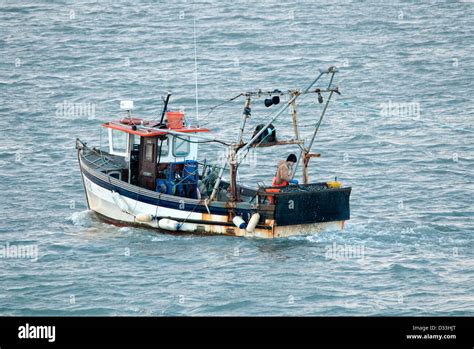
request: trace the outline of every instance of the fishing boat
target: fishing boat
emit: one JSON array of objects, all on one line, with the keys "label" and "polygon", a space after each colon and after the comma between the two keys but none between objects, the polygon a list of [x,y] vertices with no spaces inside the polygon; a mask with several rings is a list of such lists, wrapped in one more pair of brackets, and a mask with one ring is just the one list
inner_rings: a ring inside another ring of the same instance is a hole
[{"label": "fishing boat", "polygon": [[[121,118],[101,124],[108,134],[108,145],[106,149],[87,146],[86,142],[76,139],[81,175],[89,209],[105,220],[115,224],[138,225],[173,233],[218,234],[244,237],[275,238],[311,234],[330,229],[343,229],[345,221],[350,218],[349,200],[351,188],[336,180],[309,183],[308,168],[310,159],[321,155],[310,151],[332,96],[340,94],[339,87],[332,85],[337,68],[332,67],[319,71],[318,76],[304,89],[242,92],[231,100],[244,99],[244,107],[236,140],[220,139],[210,135],[211,130],[191,124],[185,119],[183,110],[173,110],[169,107],[170,93],[165,98],[160,120],[148,120],[132,117],[133,101],[121,101],[120,107],[127,114]],[[236,180],[239,165],[251,149],[256,151],[261,147],[283,147],[297,147],[297,160],[291,174],[292,179],[301,165],[302,183],[274,186],[259,182],[244,184]],[[315,120],[315,130],[309,141],[301,139],[298,124],[296,103],[299,97],[312,93],[321,104],[321,115]],[[266,119],[266,123],[260,124],[253,130],[247,130],[252,101],[264,99],[265,107],[278,105],[283,97],[286,101]],[[277,138],[277,129],[272,125],[288,108],[292,121],[294,137],[283,141]],[[221,163],[212,163],[210,154],[200,154],[198,150],[199,143],[211,143],[226,149],[226,155]],[[322,87],[314,87],[323,76],[330,81]]]}]

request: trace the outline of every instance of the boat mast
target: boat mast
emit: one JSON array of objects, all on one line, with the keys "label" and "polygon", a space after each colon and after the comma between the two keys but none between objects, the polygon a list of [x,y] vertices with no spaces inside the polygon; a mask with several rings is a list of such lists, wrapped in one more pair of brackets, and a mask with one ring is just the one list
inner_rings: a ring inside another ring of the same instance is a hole
[{"label": "boat mast", "polygon": [[238,138],[236,144],[232,144],[229,148],[229,154],[230,176],[230,184],[229,188],[230,196],[230,201],[233,202],[238,201],[239,197],[239,194],[237,190],[237,181],[236,177],[237,165],[237,160],[236,156],[238,148],[244,143],[243,138],[246,122],[248,118],[251,114],[251,107],[250,109],[251,101],[251,93],[245,94],[246,98],[244,109],[242,116],[239,132]]},{"label": "boat mast", "polygon": [[[297,114],[296,99],[294,99],[290,106],[290,110],[292,115],[293,129],[294,131],[295,141],[302,150],[303,148],[302,141],[301,141],[298,129],[297,120]],[[299,94],[299,90],[294,90],[289,92],[291,97],[295,96]]]},{"label": "boat mast", "polygon": [[251,102],[251,96],[247,92],[246,96],[246,100],[242,117],[237,143],[238,145],[243,144],[243,135],[247,119],[251,114],[251,110],[250,106]]}]

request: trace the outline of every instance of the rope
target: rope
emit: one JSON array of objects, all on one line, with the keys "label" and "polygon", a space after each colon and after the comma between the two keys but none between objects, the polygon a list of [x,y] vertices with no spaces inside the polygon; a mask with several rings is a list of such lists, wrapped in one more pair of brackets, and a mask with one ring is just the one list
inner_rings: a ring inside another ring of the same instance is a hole
[{"label": "rope", "polygon": [[[198,203],[195,205],[193,209],[183,221],[184,222],[180,223],[179,224],[178,231],[182,225],[182,224],[186,223],[186,222],[189,218],[194,212],[198,206],[202,203],[204,203],[205,204],[201,198]],[[207,205],[206,206],[207,208]]]}]

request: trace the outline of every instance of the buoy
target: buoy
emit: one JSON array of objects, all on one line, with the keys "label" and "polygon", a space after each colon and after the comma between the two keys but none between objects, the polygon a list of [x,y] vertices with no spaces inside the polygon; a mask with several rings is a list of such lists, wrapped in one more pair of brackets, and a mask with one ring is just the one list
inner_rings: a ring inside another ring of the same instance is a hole
[{"label": "buoy", "polygon": [[158,224],[159,228],[164,229],[162,230],[176,231],[178,230],[180,225],[177,221],[165,218],[164,218],[160,220],[159,220]]},{"label": "buoy", "polygon": [[241,229],[244,229],[246,226],[246,222],[239,216],[235,216],[232,221],[233,221],[234,225]]},{"label": "buoy", "polygon": [[118,193],[114,191],[112,191],[112,198],[115,203],[120,209],[122,212],[127,213],[129,214],[130,209],[129,209],[128,205],[124,199]]},{"label": "buoy", "polygon": [[150,214],[139,214],[135,217],[137,221],[142,222],[151,222],[153,218],[154,217]]},{"label": "buoy", "polygon": [[254,213],[251,217],[248,223],[246,230],[249,233],[253,233],[260,219],[260,214],[258,213]]}]

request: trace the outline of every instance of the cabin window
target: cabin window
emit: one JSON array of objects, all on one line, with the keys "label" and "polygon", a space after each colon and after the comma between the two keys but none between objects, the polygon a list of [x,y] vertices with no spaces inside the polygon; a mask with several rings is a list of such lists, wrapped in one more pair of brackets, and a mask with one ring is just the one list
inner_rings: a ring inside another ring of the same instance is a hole
[{"label": "cabin window", "polygon": [[153,161],[153,143],[152,143],[149,141],[148,140],[145,144],[145,160],[150,162]]},{"label": "cabin window", "polygon": [[169,140],[166,136],[166,138],[160,139],[158,139],[158,153],[160,157],[163,157],[168,155],[169,151]]},{"label": "cabin window", "polygon": [[127,153],[128,143],[128,135],[127,133],[112,129],[111,136],[111,145],[112,145],[111,149],[112,153],[117,154],[125,154]]},{"label": "cabin window", "polygon": [[190,148],[189,137],[174,137],[173,151],[173,155],[176,157],[184,157],[190,154]]}]

